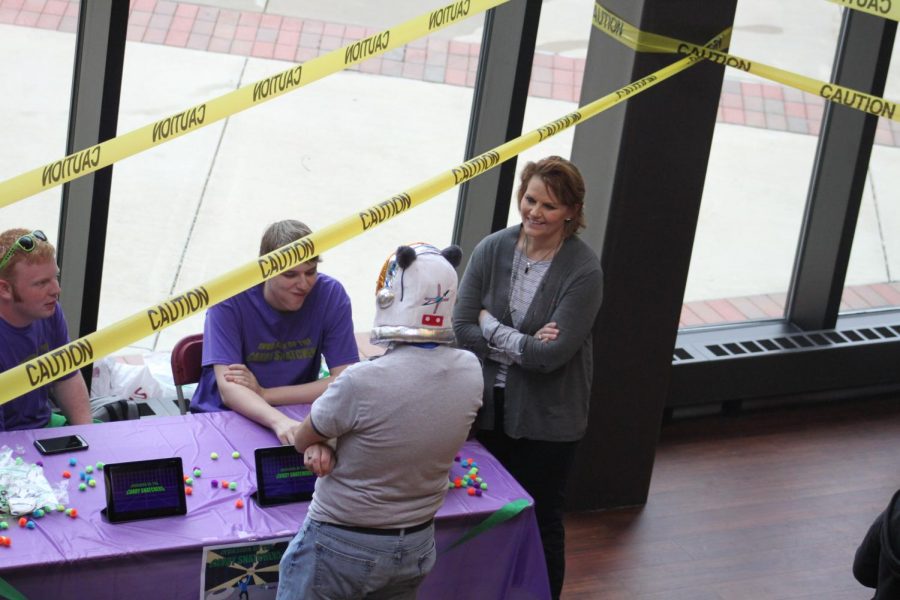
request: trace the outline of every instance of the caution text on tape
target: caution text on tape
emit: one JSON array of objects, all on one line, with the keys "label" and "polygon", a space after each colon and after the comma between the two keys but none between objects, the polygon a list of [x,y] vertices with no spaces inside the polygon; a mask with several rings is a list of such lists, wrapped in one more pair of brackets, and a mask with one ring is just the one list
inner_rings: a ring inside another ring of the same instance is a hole
[{"label": "caution text on tape", "polygon": [[900,22],[900,1],[896,0],[828,0],[828,1],[851,9]]},{"label": "caution text on tape", "polygon": [[[823,98],[827,100],[877,116],[900,122],[900,114],[896,110],[897,104],[889,100],[833,83],[825,82],[730,54],[708,46],[704,46],[653,34],[654,52],[667,48],[669,52],[684,54],[697,57],[763,77]],[[637,34],[631,32],[627,36],[617,34],[609,29],[599,26],[595,17],[594,24],[599,30],[633,48],[631,40],[637,37],[651,35],[641,32]],[[609,12],[597,2],[595,12]],[[629,27],[634,31],[640,31],[627,23],[620,28],[623,32],[628,31],[625,26]]]}]

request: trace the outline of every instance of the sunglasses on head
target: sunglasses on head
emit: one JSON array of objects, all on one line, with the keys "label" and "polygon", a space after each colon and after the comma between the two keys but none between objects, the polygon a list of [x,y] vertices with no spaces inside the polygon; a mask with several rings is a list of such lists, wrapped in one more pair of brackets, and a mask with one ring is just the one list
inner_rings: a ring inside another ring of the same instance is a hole
[{"label": "sunglasses on head", "polygon": [[0,262],[0,271],[1,273],[18,249],[26,253],[32,252],[37,247],[37,241],[47,242],[49,240],[43,232],[39,230],[35,230],[30,233],[20,236],[10,247]]}]

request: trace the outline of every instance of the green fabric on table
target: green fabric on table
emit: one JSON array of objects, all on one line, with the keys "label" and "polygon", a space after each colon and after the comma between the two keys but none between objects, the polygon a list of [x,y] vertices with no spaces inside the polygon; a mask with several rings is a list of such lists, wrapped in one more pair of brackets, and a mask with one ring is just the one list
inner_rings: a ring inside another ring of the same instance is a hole
[{"label": "green fabric on table", "polygon": [[50,419],[45,427],[45,428],[49,428],[67,426],[68,422],[65,416],[61,414],[57,413],[51,413]]}]

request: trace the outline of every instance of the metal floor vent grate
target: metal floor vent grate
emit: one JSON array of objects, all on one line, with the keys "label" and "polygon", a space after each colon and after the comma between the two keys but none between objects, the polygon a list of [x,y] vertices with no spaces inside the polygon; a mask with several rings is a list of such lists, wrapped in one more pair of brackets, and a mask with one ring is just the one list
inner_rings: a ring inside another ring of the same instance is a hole
[{"label": "metal floor vent grate", "polygon": [[696,358],[683,348],[676,347],[673,352],[673,363],[676,362],[690,360]]},{"label": "metal floor vent grate", "polygon": [[[764,353],[806,349],[893,339],[900,337],[900,325],[892,325],[866,328],[822,331],[778,336],[752,340],[705,345],[706,349],[716,357],[720,358]],[[694,358],[687,351],[676,347],[673,362]],[[679,357],[679,350],[684,356]]]}]

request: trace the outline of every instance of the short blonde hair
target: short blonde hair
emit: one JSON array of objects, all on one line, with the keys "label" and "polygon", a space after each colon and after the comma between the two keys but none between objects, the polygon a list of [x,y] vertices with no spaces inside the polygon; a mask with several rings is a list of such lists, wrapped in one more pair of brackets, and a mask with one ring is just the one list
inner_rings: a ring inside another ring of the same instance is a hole
[{"label": "short blonde hair", "polygon": [[[312,233],[310,228],[305,224],[296,220],[284,220],[273,223],[267,227],[262,237],[260,245],[260,256],[267,254],[279,248],[302,238]],[[311,262],[321,262],[318,256],[311,259]]]},{"label": "short blonde hair", "polygon": [[[35,237],[36,247],[30,252],[25,252],[20,250],[16,250],[0,272],[0,276],[11,273],[14,266],[20,262],[24,262],[28,264],[32,264],[55,260],[55,247],[48,242],[40,240]],[[21,237],[32,233],[32,230],[21,228],[13,228],[0,233],[0,260]]]}]

